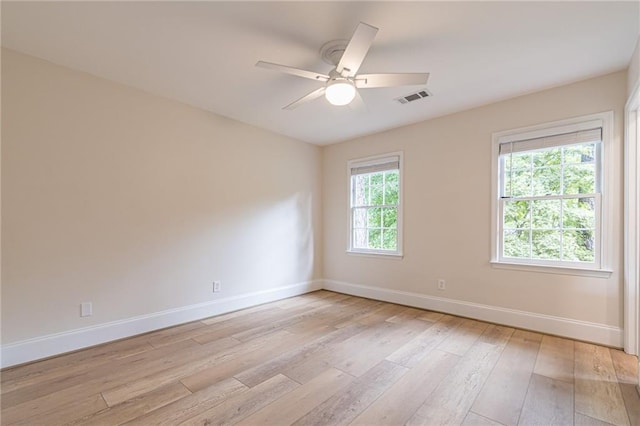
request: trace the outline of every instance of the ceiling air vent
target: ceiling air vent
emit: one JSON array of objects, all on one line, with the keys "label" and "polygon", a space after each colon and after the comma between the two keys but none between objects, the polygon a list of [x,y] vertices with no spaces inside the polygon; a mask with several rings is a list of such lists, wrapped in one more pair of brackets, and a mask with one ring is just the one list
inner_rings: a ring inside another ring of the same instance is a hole
[{"label": "ceiling air vent", "polygon": [[410,94],[399,98],[394,99],[402,104],[406,104],[415,101],[431,96],[432,96],[429,92],[425,90],[421,90],[421,91],[413,93]]}]

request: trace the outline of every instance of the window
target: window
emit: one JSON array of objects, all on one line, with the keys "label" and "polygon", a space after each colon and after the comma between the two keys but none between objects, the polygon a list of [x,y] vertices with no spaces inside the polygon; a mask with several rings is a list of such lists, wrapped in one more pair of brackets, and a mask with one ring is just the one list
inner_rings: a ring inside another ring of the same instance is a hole
[{"label": "window", "polygon": [[494,136],[494,209],[496,225],[494,231],[494,263],[545,266],[586,270],[602,270],[605,263],[603,245],[604,154],[605,136],[609,132],[610,114],[600,114],[586,118],[571,120],[568,124],[559,123],[534,129],[506,132]]},{"label": "window", "polygon": [[350,182],[350,226],[349,251],[360,253],[394,255],[401,255],[402,250],[401,201],[402,157],[401,153],[395,153],[382,156],[350,161],[348,167]]}]

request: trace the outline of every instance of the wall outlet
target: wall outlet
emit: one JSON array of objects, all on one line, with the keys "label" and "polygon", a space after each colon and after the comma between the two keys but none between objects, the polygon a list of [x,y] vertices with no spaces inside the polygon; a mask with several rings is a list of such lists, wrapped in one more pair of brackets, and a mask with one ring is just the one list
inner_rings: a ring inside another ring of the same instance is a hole
[{"label": "wall outlet", "polygon": [[92,315],[92,303],[90,302],[84,302],[80,304],[80,316],[83,317],[87,317]]},{"label": "wall outlet", "polygon": [[215,281],[213,281],[213,291],[214,293],[222,291],[221,290],[221,281],[217,280]]},{"label": "wall outlet", "polygon": [[437,283],[438,285],[438,290],[443,291],[446,289],[446,281],[443,279],[438,279]]}]

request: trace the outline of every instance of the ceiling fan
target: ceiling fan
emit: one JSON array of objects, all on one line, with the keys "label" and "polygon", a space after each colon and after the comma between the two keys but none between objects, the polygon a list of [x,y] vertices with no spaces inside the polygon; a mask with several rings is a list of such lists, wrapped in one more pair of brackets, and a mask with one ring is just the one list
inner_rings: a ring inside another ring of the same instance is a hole
[{"label": "ceiling fan", "polygon": [[336,67],[327,75],[283,65],[261,61],[257,62],[255,66],[279,71],[301,77],[323,82],[324,86],[317,89],[286,106],[282,109],[292,110],[300,105],[318,98],[324,95],[331,104],[339,106],[349,104],[356,98],[360,99],[356,89],[362,89],[401,86],[406,85],[426,85],[430,73],[394,73],[372,74],[357,74],[360,67],[374,39],[378,29],[360,21],[353,35],[349,41],[339,40],[328,42],[321,49],[321,54],[324,61]]}]

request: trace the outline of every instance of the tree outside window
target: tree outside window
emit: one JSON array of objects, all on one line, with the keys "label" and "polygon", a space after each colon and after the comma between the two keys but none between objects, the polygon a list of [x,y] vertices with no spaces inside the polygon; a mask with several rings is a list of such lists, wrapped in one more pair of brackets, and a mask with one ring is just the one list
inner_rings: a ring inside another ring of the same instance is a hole
[{"label": "tree outside window", "polygon": [[350,234],[350,251],[383,254],[399,254],[401,237],[400,226],[400,183],[401,175],[399,154],[394,156],[375,159],[366,159],[349,162],[350,178]]}]

